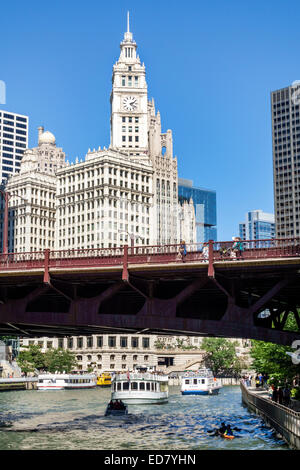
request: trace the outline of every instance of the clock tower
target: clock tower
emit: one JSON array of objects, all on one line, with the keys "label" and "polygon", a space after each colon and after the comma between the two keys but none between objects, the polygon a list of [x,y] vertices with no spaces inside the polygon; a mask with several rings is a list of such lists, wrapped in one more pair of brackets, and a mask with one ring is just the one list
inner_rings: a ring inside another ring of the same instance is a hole
[{"label": "clock tower", "polygon": [[141,64],[139,56],[137,54],[137,46],[130,31],[129,20],[129,12],[127,15],[127,30],[124,35],[124,38],[120,45],[120,57],[113,67],[112,84],[112,90],[110,99],[111,105],[111,147],[125,152],[134,157],[139,156],[147,155],[148,151],[148,120],[147,85],[145,78],[145,65]]}]

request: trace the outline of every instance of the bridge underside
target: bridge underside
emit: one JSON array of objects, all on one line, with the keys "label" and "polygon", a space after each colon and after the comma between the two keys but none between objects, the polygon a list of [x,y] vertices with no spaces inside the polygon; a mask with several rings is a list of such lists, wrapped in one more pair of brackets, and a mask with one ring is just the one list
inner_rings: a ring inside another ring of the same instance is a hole
[{"label": "bridge underside", "polygon": [[[300,333],[283,330],[288,316],[293,315],[299,330],[300,324],[298,309],[300,305],[300,258],[291,260],[220,262],[214,264],[214,276],[208,276],[207,265],[203,263],[188,263],[156,265],[131,265],[125,276],[123,266],[115,266],[109,269],[93,268],[82,271],[73,269],[51,269],[46,281],[43,270],[32,272],[0,272],[0,335],[33,336],[71,336],[113,332],[176,334],[249,338],[289,345],[296,339],[300,339]],[[268,308],[270,313],[269,317],[261,318],[260,313]]]}]

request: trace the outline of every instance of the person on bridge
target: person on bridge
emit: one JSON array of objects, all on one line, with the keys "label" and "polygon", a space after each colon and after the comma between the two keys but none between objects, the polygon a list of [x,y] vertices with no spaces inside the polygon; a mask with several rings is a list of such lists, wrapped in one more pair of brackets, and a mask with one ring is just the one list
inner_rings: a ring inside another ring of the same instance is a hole
[{"label": "person on bridge", "polygon": [[187,253],[185,241],[183,240],[181,240],[179,250],[179,252],[181,256],[181,258],[183,262],[185,261],[185,257]]},{"label": "person on bridge", "polygon": [[232,238],[234,242],[231,249],[232,253],[232,257],[237,260],[242,258],[242,254],[244,249],[243,244],[240,237],[234,237]]},{"label": "person on bridge", "polygon": [[202,252],[203,260],[204,261],[208,261],[209,255],[209,246],[207,242],[206,242],[204,243],[203,244]]}]

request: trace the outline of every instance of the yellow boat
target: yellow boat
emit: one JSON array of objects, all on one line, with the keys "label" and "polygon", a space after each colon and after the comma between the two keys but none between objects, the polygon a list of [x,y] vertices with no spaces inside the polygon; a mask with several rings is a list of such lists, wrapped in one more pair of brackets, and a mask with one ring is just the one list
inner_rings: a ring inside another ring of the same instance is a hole
[{"label": "yellow boat", "polygon": [[109,386],[107,387],[111,386],[111,374],[107,372],[105,372],[100,375],[100,376],[97,377],[97,386],[103,386],[101,387]]}]

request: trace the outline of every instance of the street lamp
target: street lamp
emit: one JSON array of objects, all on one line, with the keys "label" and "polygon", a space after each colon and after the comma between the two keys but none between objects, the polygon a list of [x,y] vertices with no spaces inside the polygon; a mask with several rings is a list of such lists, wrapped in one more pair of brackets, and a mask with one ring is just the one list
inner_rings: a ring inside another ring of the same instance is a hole
[{"label": "street lamp", "polygon": [[142,239],[144,238],[131,232],[129,232],[124,230],[120,230],[117,232],[121,233],[125,233],[126,234],[130,237],[131,241],[131,246],[133,249],[134,245],[134,240],[139,238]]},{"label": "street lamp", "polygon": [[3,238],[3,247],[2,251],[4,255],[8,253],[8,212],[9,206],[8,208],[9,199],[14,196],[21,198],[23,201],[28,202],[27,199],[23,198],[23,197],[16,194],[12,194],[7,191],[2,190],[0,189],[1,194],[4,196],[4,217]]}]

